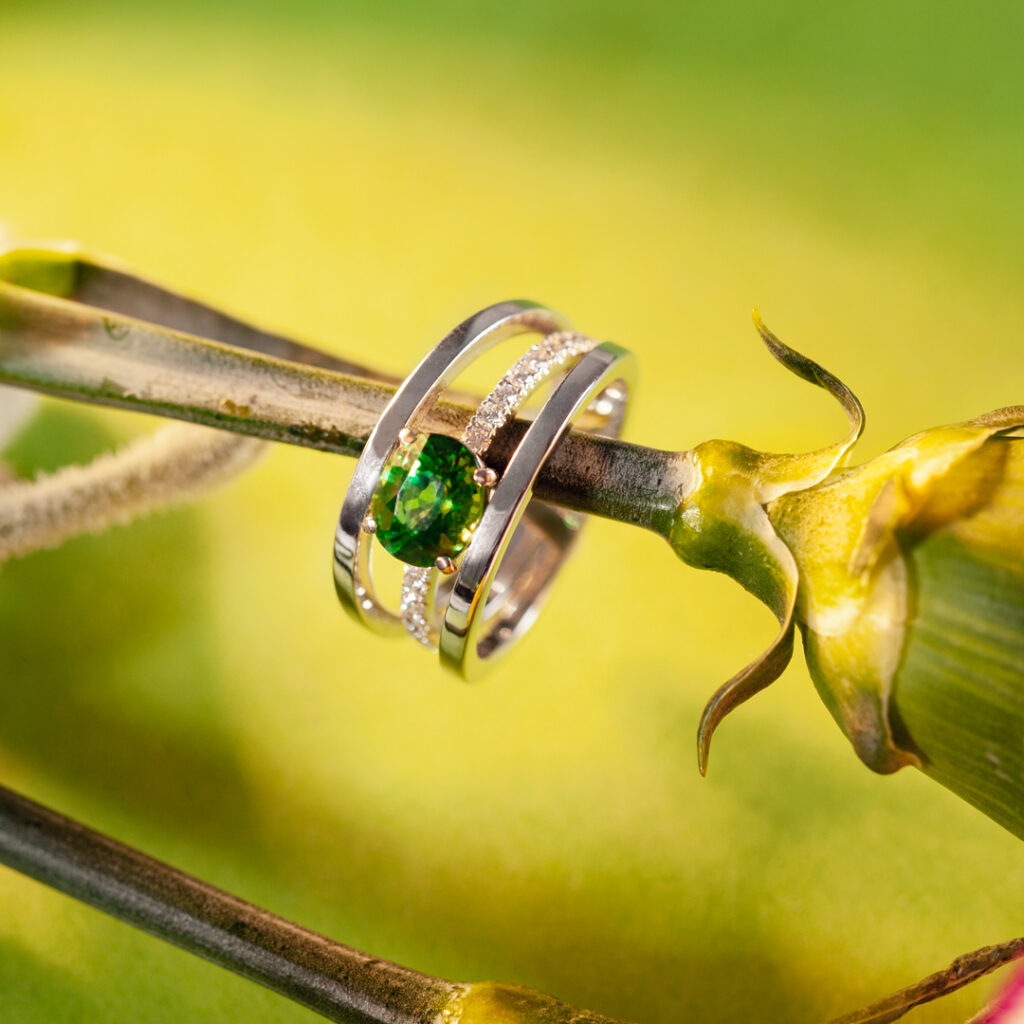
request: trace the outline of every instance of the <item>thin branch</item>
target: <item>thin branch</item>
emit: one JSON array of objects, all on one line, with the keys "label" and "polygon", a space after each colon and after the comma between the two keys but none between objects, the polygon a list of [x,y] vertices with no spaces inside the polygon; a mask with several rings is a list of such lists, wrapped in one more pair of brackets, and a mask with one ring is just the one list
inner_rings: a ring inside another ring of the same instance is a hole
[{"label": "thin branch", "polygon": [[[462,984],[431,977],[345,946],[254,906],[43,807],[0,786],[0,862],[97,909],[267,987],[341,1024],[431,1024],[440,1018],[457,1022],[466,1003],[487,1007],[493,1014],[470,1019],[502,1021],[506,1024],[617,1024],[527,989],[490,983]],[[1024,955],[1024,936],[958,957],[949,967],[862,1010],[834,1020],[829,1024],[891,1024],[915,1007],[948,994]]]},{"label": "thin branch", "polygon": [[914,1008],[949,994],[1024,955],[1024,936],[1002,943],[984,947],[956,958],[948,967],[861,1010],[834,1020],[829,1024],[888,1024],[899,1019]]},{"label": "thin branch", "polygon": [[505,1024],[623,1024],[573,1007],[531,989],[495,983],[454,983],[417,972],[338,943],[224,892],[39,805],[0,786],[0,863],[153,935],[271,989],[341,1024],[470,1024],[483,1021]]},{"label": "thin branch", "polygon": [[333,1020],[347,1024],[423,1024],[434,1019],[464,987],[415,972],[342,945],[260,909],[57,814],[13,792],[0,787],[0,861],[18,871],[169,942],[275,990]]},{"label": "thin branch", "polygon": [[[283,337],[260,330],[192,300],[94,260],[65,255],[67,286],[61,297],[16,284],[0,283],[0,381],[67,398],[176,418],[243,434],[353,456],[357,454],[397,385],[386,376]],[[667,452],[576,432],[565,437],[542,471],[536,493],[540,499],[668,534],[674,512],[692,484],[690,464],[682,453]],[[424,429],[458,436],[474,410],[463,401],[445,401],[433,408]],[[488,456],[502,470],[528,424],[518,420],[497,439]],[[8,265],[2,278],[19,281]]]}]

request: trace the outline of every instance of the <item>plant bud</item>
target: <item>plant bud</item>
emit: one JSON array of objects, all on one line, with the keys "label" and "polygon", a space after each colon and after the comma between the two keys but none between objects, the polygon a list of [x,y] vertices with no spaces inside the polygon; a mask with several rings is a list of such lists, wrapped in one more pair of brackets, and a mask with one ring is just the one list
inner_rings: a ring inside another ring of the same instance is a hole
[{"label": "plant bud", "polygon": [[837,446],[805,455],[773,455],[722,441],[709,441],[692,450],[696,484],[678,509],[670,541],[688,564],[727,572],[768,605],[780,620],[780,634],[766,653],[719,689],[705,709],[699,733],[699,762],[704,771],[712,732],[727,712],[776,679],[789,662],[795,626],[802,632],[808,665],[819,694],[865,764],[880,773],[915,765],[1019,834],[1024,835],[1024,519],[1024,437],[1024,406],[1003,409],[960,424],[920,432],[862,467],[839,468],[864,424],[859,402],[836,379],[780,342],[754,317],[771,352],[793,371],[834,393],[851,417],[851,434]]}]

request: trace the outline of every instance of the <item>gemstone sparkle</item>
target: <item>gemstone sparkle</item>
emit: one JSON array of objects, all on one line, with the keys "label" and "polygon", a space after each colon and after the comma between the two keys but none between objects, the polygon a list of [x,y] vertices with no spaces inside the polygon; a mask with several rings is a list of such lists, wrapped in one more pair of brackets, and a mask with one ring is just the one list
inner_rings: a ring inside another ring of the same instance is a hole
[{"label": "gemstone sparkle", "polygon": [[385,465],[371,504],[371,514],[376,524],[376,538],[388,552],[410,565],[432,567],[438,557],[456,558],[466,546],[483,513],[486,502],[485,488],[475,482],[473,476],[481,464],[463,443],[444,435],[432,434],[419,436],[412,444],[398,448]]}]

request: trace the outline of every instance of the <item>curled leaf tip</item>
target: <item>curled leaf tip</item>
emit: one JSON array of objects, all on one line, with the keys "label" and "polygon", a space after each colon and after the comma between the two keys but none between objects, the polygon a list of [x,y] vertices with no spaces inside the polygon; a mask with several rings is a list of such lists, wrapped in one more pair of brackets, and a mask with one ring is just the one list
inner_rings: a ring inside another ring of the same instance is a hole
[{"label": "curled leaf tip", "polygon": [[805,380],[828,391],[842,406],[850,421],[851,433],[846,442],[846,447],[852,444],[863,431],[865,416],[862,405],[854,393],[837,377],[819,364],[788,346],[764,323],[759,311],[755,308],[752,315],[755,327],[770,353],[789,370]]},{"label": "curled leaf tip", "polygon": [[707,777],[711,738],[720,718],[713,718],[709,702],[702,714],[698,729],[697,744],[697,760],[699,774],[703,777]]},{"label": "curled leaf tip", "polygon": [[697,746],[698,771],[703,778],[707,776],[710,748],[712,737],[718,726],[734,705],[724,706],[725,691],[729,683],[722,686],[708,701],[702,713],[698,727]]},{"label": "curled leaf tip", "polygon": [[702,776],[706,776],[712,736],[720,723],[731,711],[767,687],[779,677],[788,665],[792,657],[794,642],[793,606],[792,601],[781,618],[779,634],[768,649],[753,662],[719,688],[705,705],[698,728],[698,768]]}]

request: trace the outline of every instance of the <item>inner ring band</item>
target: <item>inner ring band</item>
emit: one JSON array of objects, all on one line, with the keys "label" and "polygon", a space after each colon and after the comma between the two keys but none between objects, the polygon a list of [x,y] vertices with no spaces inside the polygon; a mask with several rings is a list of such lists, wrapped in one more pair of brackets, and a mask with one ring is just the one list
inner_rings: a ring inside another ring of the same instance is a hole
[{"label": "inner ring band", "polygon": [[369,536],[362,529],[384,465],[397,445],[399,432],[425,407],[435,399],[473,359],[505,339],[521,333],[534,332],[544,335],[569,329],[568,321],[559,313],[526,300],[512,300],[490,306],[459,324],[422,360],[394,394],[371,433],[357,462],[340,514],[333,546],[334,585],[343,606],[363,625],[380,634],[397,635],[405,632],[401,619],[377,598],[369,563]]},{"label": "inner ring band", "polygon": [[467,679],[475,679],[492,659],[507,650],[530,626],[537,615],[553,573],[546,573],[539,589],[529,601],[515,607],[507,618],[485,623],[485,607],[502,562],[532,496],[533,487],[541,469],[568,428],[593,403],[607,419],[607,434],[620,433],[635,379],[635,360],[629,351],[607,341],[589,352],[570,370],[546,402],[520,442],[492,494],[456,575],[440,632],[439,650],[442,664]]}]

